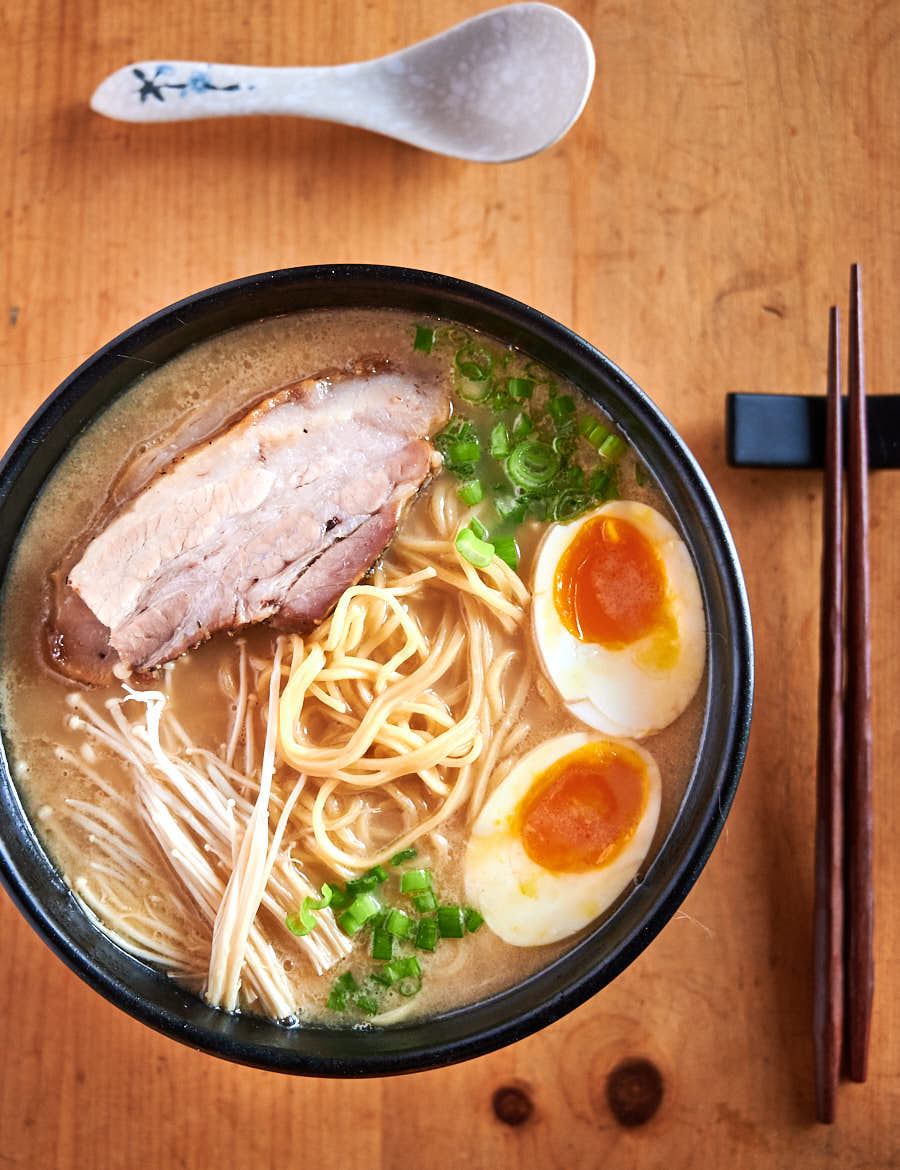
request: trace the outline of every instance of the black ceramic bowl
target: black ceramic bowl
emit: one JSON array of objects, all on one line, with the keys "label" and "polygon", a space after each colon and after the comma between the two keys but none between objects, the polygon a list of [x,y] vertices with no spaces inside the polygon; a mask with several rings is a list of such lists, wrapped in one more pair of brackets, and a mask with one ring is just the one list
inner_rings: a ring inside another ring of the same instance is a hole
[{"label": "black ceramic bowl", "polygon": [[37,840],[13,785],[5,753],[0,753],[0,875],[16,903],[39,934],[76,973],[110,1001],[162,1033],[225,1058],[268,1069],[321,1076],[383,1075],[425,1069],[472,1057],[524,1037],[582,1003],[623,970],[652,940],[689,892],[717,839],[738,783],[750,727],[753,670],[750,620],[742,575],[728,528],[705,477],[674,430],[649,399],[606,357],[563,326],[532,309],[496,293],[444,276],[398,268],[347,265],[295,268],[244,278],[185,299],[126,331],[83,364],[43,404],[13,444],[0,466],[0,565],[5,567],[24,520],[44,481],[79,431],[132,383],[139,363],[155,366],[212,335],[259,318],[321,307],[394,307],[452,319],[504,338],[573,382],[608,411],[653,470],[681,523],[699,573],[709,625],[706,713],[698,758],[685,796],[672,827],[645,876],[609,916],[570,951],[525,982],[487,1000],[425,1021],[379,1030],[335,1030],[283,1027],[265,1019],[221,1014],[115,946],[87,919]]}]

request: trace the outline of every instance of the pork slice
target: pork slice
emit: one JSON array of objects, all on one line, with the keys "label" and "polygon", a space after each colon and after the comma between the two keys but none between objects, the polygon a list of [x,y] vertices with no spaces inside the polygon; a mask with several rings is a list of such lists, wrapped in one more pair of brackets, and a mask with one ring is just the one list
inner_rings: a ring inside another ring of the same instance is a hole
[{"label": "pork slice", "polygon": [[213,438],[179,456],[123,508],[88,545],[68,576],[68,584],[108,633],[110,647],[126,671],[153,669],[215,633],[278,617],[283,625],[299,628],[322,619],[345,587],[365,572],[388,544],[404,508],[440,460],[426,436],[438,430],[449,412],[448,394],[435,384],[419,382],[382,364],[311,378],[281,389]]}]

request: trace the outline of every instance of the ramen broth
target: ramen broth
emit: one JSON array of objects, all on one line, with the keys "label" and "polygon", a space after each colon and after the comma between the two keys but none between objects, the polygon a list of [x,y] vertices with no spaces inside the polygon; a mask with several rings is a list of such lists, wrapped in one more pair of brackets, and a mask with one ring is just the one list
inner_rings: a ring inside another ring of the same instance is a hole
[{"label": "ramen broth", "polygon": [[[166,440],[191,416],[193,436],[208,434],[277,387],[369,354],[383,354],[415,376],[442,379],[455,392],[452,351],[420,352],[411,344],[422,318],[391,310],[328,311],[285,316],[250,324],[209,340],[144,376],[81,434],[49,479],[27,523],[10,566],[0,614],[3,724],[14,778],[39,835],[70,886],[120,944],[136,914],[160,940],[178,937],[179,954],[188,958],[168,971],[202,995],[210,942],[209,924],[200,924],[160,847],[129,808],[135,786],[132,772],[122,759],[72,721],[73,693],[101,713],[107,700],[122,699],[122,685],[87,690],[49,668],[43,648],[43,599],[46,579],[75,533],[94,531],[109,511],[110,484],[125,498],[152,474],[154,451],[167,451]],[[234,635],[221,634],[133,686],[164,691],[170,709],[193,744],[221,756],[232,732],[240,652],[255,680],[255,743],[242,734],[234,755],[235,765],[258,771],[265,734],[266,664],[271,664],[278,634],[265,625]],[[533,947],[508,945],[484,925],[460,940],[442,939],[433,952],[415,951],[422,969],[421,991],[408,1001],[390,997],[379,1022],[437,1013],[471,1002],[519,982],[560,954],[573,940]],[[292,1019],[336,1024],[361,1023],[365,1017],[340,1015],[325,1006],[333,980],[349,969],[361,985],[373,967],[368,939],[356,938],[349,954],[319,975],[282,920],[263,908],[266,938],[296,1001]],[[489,795],[514,761],[552,737],[585,729],[567,710],[537,664],[528,620],[512,634],[496,633],[495,655],[510,647],[534,672],[517,724],[528,729],[488,782]],[[688,782],[699,742],[704,690],[702,685],[681,717],[641,742],[655,756],[662,778],[662,805],[654,842],[642,872],[670,828]],[[474,810],[464,807],[415,844],[418,856],[404,867],[386,865],[391,904],[401,905],[397,875],[403,868],[428,867],[441,903],[466,904],[462,863]],[[151,862],[143,871],[129,866],[132,906],[102,894],[109,857],[97,844],[112,823],[124,824]],[[442,493],[440,506],[453,523],[462,523],[469,512],[457,497],[458,484],[445,470],[419,495],[402,524],[401,540],[433,539],[435,493]],[[619,496],[645,502],[674,521],[665,499],[629,451],[618,466]],[[520,580],[528,584],[544,524],[528,519],[518,531]],[[312,889],[353,876],[350,868],[337,873],[316,856],[293,851]],[[378,800],[377,842],[387,843],[403,835],[402,805]],[[419,605],[418,620],[424,629],[440,620],[446,595],[436,592]],[[244,1010],[266,1010],[244,991],[239,1006]],[[389,571],[396,552],[389,548],[377,573]],[[153,958],[154,946],[128,948],[142,958]],[[514,354],[509,368],[523,370],[528,357]],[[454,397],[454,411],[466,413],[471,405]]]}]

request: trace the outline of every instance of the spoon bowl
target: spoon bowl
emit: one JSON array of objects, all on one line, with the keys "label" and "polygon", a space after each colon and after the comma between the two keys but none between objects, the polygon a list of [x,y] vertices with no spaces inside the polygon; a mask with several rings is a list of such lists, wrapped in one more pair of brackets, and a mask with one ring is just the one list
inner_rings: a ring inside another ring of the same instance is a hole
[{"label": "spoon bowl", "polygon": [[269,68],[184,61],[144,61],[124,67],[103,81],[92,96],[91,108],[109,117],[130,122],[158,122],[241,115],[292,115],[322,119],[370,130],[436,153],[478,162],[506,162],[528,157],[557,142],[582,112],[593,82],[595,63],[591,42],[582,27],[564,11],[544,3],[517,3],[478,15],[438,35],[390,55],[359,63],[322,67]]}]

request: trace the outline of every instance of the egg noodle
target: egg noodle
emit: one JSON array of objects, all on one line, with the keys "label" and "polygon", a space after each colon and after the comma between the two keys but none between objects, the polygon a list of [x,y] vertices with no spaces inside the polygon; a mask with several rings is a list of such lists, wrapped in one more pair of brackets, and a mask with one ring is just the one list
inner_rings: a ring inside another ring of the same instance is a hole
[{"label": "egg noodle", "polygon": [[[177,664],[163,669],[158,690],[127,688],[98,712],[80,691],[70,694],[70,726],[86,737],[79,753],[60,746],[56,754],[98,788],[97,800],[66,800],[66,829],[88,834],[95,854],[89,873],[75,882],[75,892],[115,943],[202,991],[210,1004],[232,1010],[252,1006],[277,1019],[294,1015],[300,1003],[289,973],[298,953],[319,974],[349,954],[350,944],[327,909],[312,934],[295,938],[283,924],[319,880],[360,873],[418,841],[440,856],[450,850],[441,828],[455,813],[474,819],[529,730],[519,718],[535,674],[522,644],[510,639],[526,616],[529,594],[517,575],[497,558],[479,570],[460,557],[455,545],[459,507],[453,488],[438,483],[429,495],[426,524],[398,538],[376,573],[343,594],[332,616],[306,637],[281,635],[269,660],[255,655],[238,639],[234,661],[218,675],[231,723],[217,752],[196,744],[171,710],[170,691]],[[133,801],[124,796],[94,768],[99,752],[117,755],[133,778]]]}]

